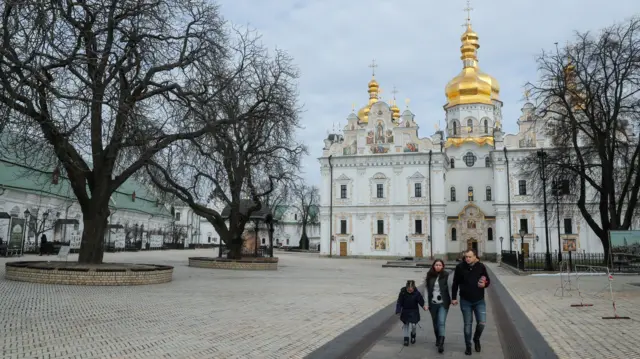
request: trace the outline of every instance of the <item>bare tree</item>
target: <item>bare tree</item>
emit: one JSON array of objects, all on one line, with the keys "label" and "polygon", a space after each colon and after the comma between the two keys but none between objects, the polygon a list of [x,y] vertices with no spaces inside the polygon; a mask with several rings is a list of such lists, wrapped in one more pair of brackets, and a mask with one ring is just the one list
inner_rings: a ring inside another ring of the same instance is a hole
[{"label": "bare tree", "polygon": [[536,101],[537,116],[555,147],[532,156],[524,165],[524,174],[538,179],[543,170],[549,182],[546,190],[551,191],[551,180],[564,180],[572,197],[565,200],[575,203],[582,216],[601,241],[608,259],[609,252],[608,231],[629,229],[636,211],[640,186],[640,144],[637,133],[640,125],[640,19],[634,18],[627,22],[608,27],[599,34],[578,33],[574,42],[566,47],[552,52],[544,52],[538,59],[540,77],[537,83],[529,85]]},{"label": "bare tree", "polygon": [[298,223],[300,224],[302,231],[299,247],[302,249],[309,249],[309,239],[307,233],[307,229],[308,225],[319,224],[318,211],[318,207],[320,199],[318,186],[309,186],[303,183],[299,183],[292,189],[292,206],[298,215]]},{"label": "bare tree", "polygon": [[51,166],[68,178],[83,213],[84,226],[79,257],[81,263],[101,263],[103,256],[103,236],[109,216],[109,199],[113,192],[142,167],[153,156],[177,141],[195,139],[232,120],[199,112],[193,103],[206,102],[220,90],[233,76],[242,71],[246,57],[230,50],[225,25],[216,6],[205,0],[182,1],[178,0],[102,0],[89,2],[20,0],[6,0],[0,3],[2,22],[0,29],[0,117],[5,131],[11,131],[15,140],[12,146],[26,158],[36,157],[37,153],[50,153]]},{"label": "bare tree", "polygon": [[[208,220],[220,235],[221,239],[230,250],[229,258],[240,258],[245,227],[252,214],[261,209],[268,197],[282,183],[294,178],[299,166],[301,155],[307,151],[304,146],[296,142],[294,136],[299,123],[297,101],[296,80],[298,73],[285,53],[278,51],[271,58],[266,50],[255,45],[254,53],[262,53],[246,66],[246,71],[203,107],[201,112],[216,113],[231,119],[242,119],[230,125],[224,130],[213,132],[199,138],[172,146],[154,157],[147,167],[147,173],[151,181],[161,190],[190,206],[195,213]],[[212,208],[215,203],[222,204],[230,209],[229,218],[223,218],[220,212]]]}]

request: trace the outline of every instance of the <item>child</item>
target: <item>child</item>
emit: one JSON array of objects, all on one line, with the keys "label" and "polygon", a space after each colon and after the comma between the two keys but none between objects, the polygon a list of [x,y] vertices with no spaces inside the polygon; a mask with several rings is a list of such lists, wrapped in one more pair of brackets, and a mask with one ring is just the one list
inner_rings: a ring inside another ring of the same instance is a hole
[{"label": "child", "polygon": [[416,338],[416,325],[420,320],[420,315],[419,310],[421,306],[425,310],[427,310],[423,297],[417,289],[413,280],[408,280],[405,287],[401,288],[398,298],[396,308],[396,314],[400,316],[400,320],[403,322],[404,346],[409,346],[409,333],[411,336],[411,344],[415,344]]}]

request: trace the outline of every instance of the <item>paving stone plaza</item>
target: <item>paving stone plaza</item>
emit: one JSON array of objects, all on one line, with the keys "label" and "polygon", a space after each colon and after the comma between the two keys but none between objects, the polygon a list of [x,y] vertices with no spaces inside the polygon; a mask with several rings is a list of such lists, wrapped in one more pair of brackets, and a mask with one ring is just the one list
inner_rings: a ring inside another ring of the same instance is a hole
[{"label": "paving stone plaza", "polygon": [[[166,264],[175,266],[173,283],[132,287],[92,287],[49,285],[13,282],[4,279],[5,258],[0,259],[0,333],[0,358],[12,359],[17,358],[200,358],[301,358],[395,300],[399,289],[407,279],[421,280],[424,271],[380,267],[381,261],[318,258],[317,254],[280,253],[279,271],[243,271],[213,270],[187,267],[188,257],[211,255],[210,250],[174,250],[132,253],[106,254],[105,261]],[[15,260],[41,260],[36,256],[26,256]],[[69,260],[76,260],[76,255],[70,255]]]}]

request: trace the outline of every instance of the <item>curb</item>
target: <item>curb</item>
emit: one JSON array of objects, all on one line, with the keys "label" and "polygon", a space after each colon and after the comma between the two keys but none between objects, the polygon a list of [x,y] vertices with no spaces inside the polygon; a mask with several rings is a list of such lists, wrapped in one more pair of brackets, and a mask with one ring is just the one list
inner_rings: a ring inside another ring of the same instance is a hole
[{"label": "curb", "polygon": [[496,275],[487,266],[487,270],[491,276],[492,281],[488,289],[491,293],[492,297],[491,305],[493,310],[498,331],[505,358],[510,359],[558,359],[558,357],[509,293]]},{"label": "curb", "polygon": [[[373,345],[386,335],[399,320],[395,313],[396,299],[394,301],[358,324],[344,332],[303,358],[306,359],[351,359],[358,358],[365,354]],[[416,288],[422,293],[424,290],[424,283]]]}]

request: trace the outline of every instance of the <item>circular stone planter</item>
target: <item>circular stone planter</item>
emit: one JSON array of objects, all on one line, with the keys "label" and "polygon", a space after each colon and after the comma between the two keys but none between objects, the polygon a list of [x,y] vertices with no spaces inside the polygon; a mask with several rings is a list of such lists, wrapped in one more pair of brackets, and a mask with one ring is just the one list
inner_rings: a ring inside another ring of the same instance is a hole
[{"label": "circular stone planter", "polygon": [[173,267],[163,265],[122,263],[84,264],[72,262],[50,261],[20,261],[5,263],[6,271],[5,276],[6,280],[47,284],[83,285],[102,286],[116,286],[143,285],[164,283],[172,281]]},{"label": "circular stone planter", "polygon": [[189,257],[189,266],[192,267],[218,269],[243,270],[277,270],[278,261],[278,257],[270,258],[272,257],[262,258],[243,258],[238,260],[212,257]]}]

